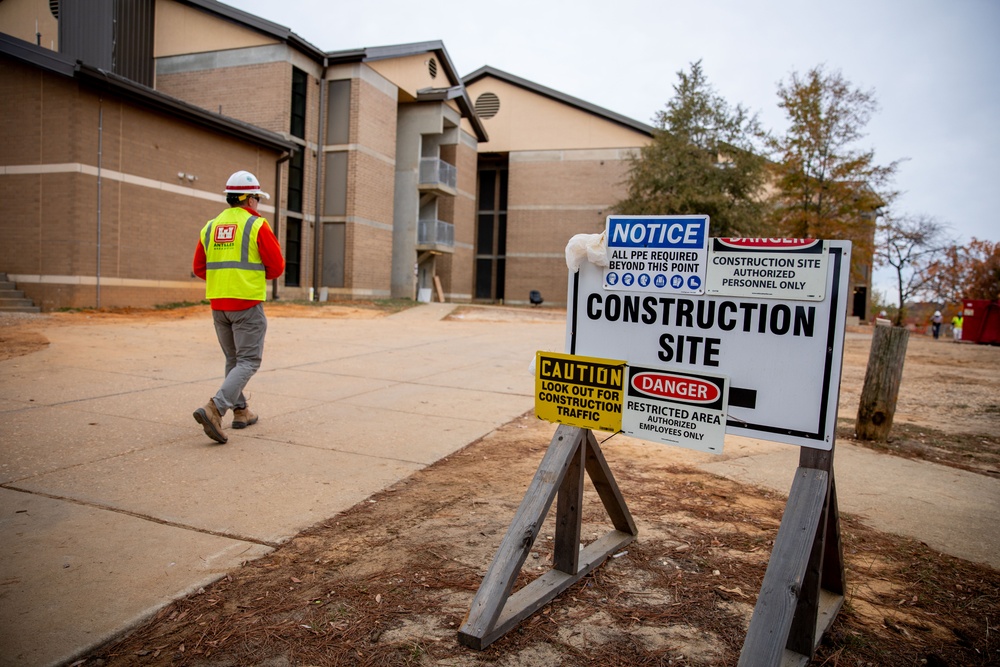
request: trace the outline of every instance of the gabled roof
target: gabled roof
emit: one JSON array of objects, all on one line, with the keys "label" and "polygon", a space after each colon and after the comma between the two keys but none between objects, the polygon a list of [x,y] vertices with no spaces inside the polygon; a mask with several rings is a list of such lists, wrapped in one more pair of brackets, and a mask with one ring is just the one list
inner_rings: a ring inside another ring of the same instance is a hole
[{"label": "gabled roof", "polygon": [[291,150],[296,146],[279,135],[252,125],[218,114],[188,103],[109,72],[75,61],[64,55],[0,32],[0,54],[57,75],[73,79],[87,86],[108,92],[151,109],[167,113],[179,118],[269,149],[283,152]]},{"label": "gabled roof", "polygon": [[[375,61],[380,60],[398,58],[433,52],[450,81],[457,85],[444,90],[450,91],[441,99],[454,99],[459,107],[462,116],[468,119],[480,142],[488,141],[488,135],[480,119],[477,115],[462,78],[458,74],[443,42],[439,41],[424,42],[376,47],[367,47],[327,53],[328,64]],[[429,95],[422,99],[432,99]],[[424,93],[429,91],[419,91]]]},{"label": "gabled roof", "polygon": [[479,69],[465,76],[462,80],[466,86],[486,77],[491,77],[565,104],[615,123],[651,136],[656,131],[654,127],[622,115],[538,84],[497,69],[489,66],[484,66]]},{"label": "gabled roof", "polygon": [[308,42],[288,28],[214,0],[174,0],[178,2],[202,10],[224,20],[244,26],[291,45],[321,64],[326,54],[322,50]]}]

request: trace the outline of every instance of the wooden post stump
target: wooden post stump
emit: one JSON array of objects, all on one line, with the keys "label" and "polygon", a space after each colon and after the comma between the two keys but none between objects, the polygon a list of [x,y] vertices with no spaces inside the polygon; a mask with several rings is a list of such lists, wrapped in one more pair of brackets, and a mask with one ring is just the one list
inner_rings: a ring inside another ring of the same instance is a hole
[{"label": "wooden post stump", "polygon": [[890,432],[897,401],[904,363],[909,333],[906,328],[879,325],[874,328],[869,359],[856,422],[856,434],[859,439],[865,440],[886,441]]}]

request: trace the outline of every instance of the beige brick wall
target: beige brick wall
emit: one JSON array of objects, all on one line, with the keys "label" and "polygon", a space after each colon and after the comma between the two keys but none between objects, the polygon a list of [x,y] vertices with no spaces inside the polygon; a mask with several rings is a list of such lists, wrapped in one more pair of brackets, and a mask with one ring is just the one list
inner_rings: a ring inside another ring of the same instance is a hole
[{"label": "beige brick wall", "polygon": [[476,204],[478,153],[476,149],[461,141],[456,147],[455,162],[457,169],[457,184],[458,194],[452,202],[453,211],[451,219],[455,226],[455,250],[450,259],[448,271],[449,285],[445,291],[457,300],[470,301],[474,290],[474,259],[473,248],[477,215]]},{"label": "beige brick wall", "polygon": [[[0,68],[0,90],[21,102],[5,108],[0,138],[6,144],[0,162],[44,171],[54,165],[81,165],[94,173],[78,171],[0,175],[0,194],[8,203],[0,227],[5,243],[0,244],[0,272],[30,276],[70,276],[69,284],[25,283],[20,287],[46,309],[95,305],[98,272],[98,229],[100,234],[101,305],[145,306],[187,300],[204,293],[201,281],[191,277],[191,263],[200,228],[226,206],[222,192],[227,177],[239,167],[256,170],[265,184],[273,179],[276,154],[149,109],[88,89],[70,79],[6,64]],[[195,174],[198,180],[177,179],[178,172]],[[163,189],[164,185],[185,187],[181,194]],[[152,187],[127,180],[146,179]],[[100,182],[95,171],[100,163]]]},{"label": "beige brick wall", "polygon": [[392,232],[354,223],[348,223],[345,234],[346,240],[345,244],[348,249],[345,265],[345,275],[350,275],[350,282],[345,281],[347,287],[357,290],[362,294],[372,291],[387,297],[390,293],[391,275],[391,249],[387,260],[386,247],[392,248]]},{"label": "beige brick wall", "polygon": [[603,232],[610,207],[624,195],[624,181],[628,165],[623,155],[614,160],[603,151],[591,156],[587,152],[553,151],[549,154],[533,153],[526,157],[513,154],[509,166],[509,183],[505,303],[528,303],[529,290],[540,290],[547,305],[565,305],[567,273],[564,254],[567,242],[573,235]]},{"label": "beige brick wall", "polygon": [[[350,151],[348,157],[347,219],[357,218],[391,227],[393,222],[394,167],[397,110],[396,101],[362,79],[353,79],[351,89],[349,142],[358,147]],[[364,293],[370,290],[388,294],[391,282],[392,242],[392,231],[360,223],[348,222],[345,235],[345,287]]]},{"label": "beige brick wall", "polygon": [[158,75],[156,79],[156,89],[167,94],[229,117],[244,121],[275,132],[288,133],[290,125],[291,64],[284,61],[233,67]]}]

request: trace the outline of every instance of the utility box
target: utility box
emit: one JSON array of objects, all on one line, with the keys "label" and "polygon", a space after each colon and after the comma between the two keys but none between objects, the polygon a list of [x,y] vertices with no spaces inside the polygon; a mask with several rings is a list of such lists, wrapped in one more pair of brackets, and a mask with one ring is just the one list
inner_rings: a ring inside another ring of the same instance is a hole
[{"label": "utility box", "polygon": [[978,300],[968,299],[963,301],[963,317],[962,340],[983,344],[1000,345],[1000,301]]}]

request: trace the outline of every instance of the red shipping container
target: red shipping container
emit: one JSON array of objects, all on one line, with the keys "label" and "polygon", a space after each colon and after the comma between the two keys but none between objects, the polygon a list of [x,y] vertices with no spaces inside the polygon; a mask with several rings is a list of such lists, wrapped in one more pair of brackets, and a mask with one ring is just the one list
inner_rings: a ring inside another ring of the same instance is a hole
[{"label": "red shipping container", "polygon": [[983,344],[1000,345],[1000,301],[978,300],[969,299],[963,301],[963,317],[962,340]]}]

